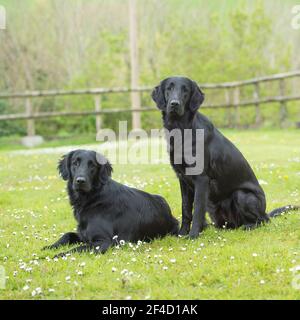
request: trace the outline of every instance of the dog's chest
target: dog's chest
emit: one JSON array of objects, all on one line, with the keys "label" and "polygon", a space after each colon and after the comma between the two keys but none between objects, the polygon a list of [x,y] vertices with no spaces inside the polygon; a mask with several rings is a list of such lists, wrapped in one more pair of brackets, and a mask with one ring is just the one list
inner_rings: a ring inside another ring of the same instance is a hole
[{"label": "dog's chest", "polygon": [[186,169],[186,167],[182,165],[174,164],[172,164],[172,166],[176,174],[179,179],[184,181],[186,184],[193,188],[194,185],[193,176],[186,175],[185,171]]},{"label": "dog's chest", "polygon": [[80,237],[84,242],[88,241],[88,229],[89,217],[86,211],[85,213],[84,210],[77,210],[75,213],[75,217],[77,221],[77,231]]},{"label": "dog's chest", "polygon": [[80,237],[83,241],[88,241],[88,221],[84,219],[80,219],[78,222],[77,231]]},{"label": "dog's chest", "polygon": [[83,242],[87,242],[87,243],[95,241],[95,239],[102,239],[106,238],[111,235],[113,228],[113,224],[107,218],[107,213],[102,211],[98,209],[93,208],[92,210],[86,210],[80,214],[78,221],[77,230],[78,233]]}]

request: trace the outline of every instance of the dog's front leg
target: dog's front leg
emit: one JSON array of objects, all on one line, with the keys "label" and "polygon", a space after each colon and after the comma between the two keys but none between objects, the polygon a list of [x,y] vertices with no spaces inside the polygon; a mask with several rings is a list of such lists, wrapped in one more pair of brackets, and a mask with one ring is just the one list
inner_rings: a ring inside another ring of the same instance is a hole
[{"label": "dog's front leg", "polygon": [[190,226],[192,219],[192,211],[193,207],[194,195],[193,190],[181,179],[179,179],[181,192],[182,202],[182,222],[181,227],[179,233],[179,235],[183,236],[188,235],[188,234],[190,230]]},{"label": "dog's front leg", "polygon": [[67,232],[69,233],[66,233],[57,241],[53,244],[52,245],[43,247],[42,250],[53,249],[59,248],[60,246],[67,245],[75,244],[81,242],[81,241],[77,233],[71,232]]},{"label": "dog's front leg", "polygon": [[56,258],[59,257],[63,257],[67,255],[75,253],[88,252],[93,252],[96,254],[100,253],[104,254],[109,248],[112,244],[112,242],[107,240],[108,241],[99,241],[88,244],[85,244],[78,247],[72,249],[66,252],[61,253],[55,256]]},{"label": "dog's front leg", "polygon": [[200,176],[198,177],[197,177],[195,182],[194,205],[194,212],[192,222],[192,226],[191,230],[189,234],[189,237],[193,239],[198,237],[200,232],[202,232],[206,225],[206,223],[205,216],[207,208],[208,191],[209,185],[209,181],[208,177],[204,176]]}]

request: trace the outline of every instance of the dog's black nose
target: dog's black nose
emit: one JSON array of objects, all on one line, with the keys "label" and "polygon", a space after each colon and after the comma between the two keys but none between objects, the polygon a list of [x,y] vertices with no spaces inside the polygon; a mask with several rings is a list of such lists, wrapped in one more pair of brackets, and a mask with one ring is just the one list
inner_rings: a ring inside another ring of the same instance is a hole
[{"label": "dog's black nose", "polygon": [[178,107],[180,104],[178,100],[173,100],[170,102],[170,106],[173,107]]},{"label": "dog's black nose", "polygon": [[76,179],[76,183],[79,185],[81,185],[85,183],[86,181],[87,180],[83,177],[77,177]]}]

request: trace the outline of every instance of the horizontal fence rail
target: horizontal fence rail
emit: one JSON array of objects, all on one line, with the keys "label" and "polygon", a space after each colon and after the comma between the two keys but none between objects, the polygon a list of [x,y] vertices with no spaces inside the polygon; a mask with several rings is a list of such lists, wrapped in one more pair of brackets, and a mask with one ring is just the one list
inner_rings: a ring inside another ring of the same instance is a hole
[{"label": "horizontal fence rail", "polygon": [[[110,109],[98,111],[91,111],[69,112],[47,112],[33,113],[29,115],[25,113],[18,114],[0,115],[0,120],[8,120],[35,119],[57,117],[80,116],[109,114],[116,113],[141,112],[158,111],[156,107],[144,107],[137,109]],[[294,96],[278,97],[274,97],[266,98],[258,100],[251,100],[247,101],[239,102],[239,104],[234,104],[229,105],[225,104],[221,104],[211,105],[207,104],[200,108],[216,109],[219,108],[228,108],[245,107],[257,104],[258,102],[261,104],[265,103],[278,102],[284,102],[300,100],[300,95],[296,95]]]},{"label": "horizontal fence rail", "polygon": [[[31,91],[12,93],[0,93],[0,99],[23,98],[50,97],[55,96],[86,95],[108,94],[115,93],[127,93],[135,91],[138,92],[148,92],[152,90],[154,86],[144,86],[137,88],[118,87],[112,88],[99,88],[89,89],[67,90],[51,90]],[[204,89],[212,89],[231,88],[254,84],[261,82],[273,81],[295,77],[300,77],[300,71],[295,71],[293,72],[283,73],[269,76],[260,77],[248,80],[221,83],[213,84],[199,84],[200,87]]]},{"label": "horizontal fence rail", "polygon": [[[101,126],[101,115],[117,113],[156,111],[156,107],[143,107],[136,109],[131,108],[127,109],[123,108],[113,109],[101,109],[101,95],[106,94],[141,92],[148,92],[152,90],[154,86],[143,86],[145,87],[131,88],[124,87],[84,89],[74,90],[53,90],[31,91],[8,93],[0,93],[0,99],[25,99],[25,113],[11,114],[0,114],[0,121],[27,120],[27,133],[30,137],[35,134],[34,123],[34,119],[44,119],[58,117],[71,117],[92,115],[96,116],[96,129],[99,130]],[[255,106],[256,114],[256,124],[261,123],[260,104],[275,103],[280,103],[280,117],[283,122],[287,112],[286,107],[287,102],[300,100],[300,94],[292,95],[286,95],[285,80],[289,78],[300,77],[300,71],[289,72],[240,81],[229,82],[213,84],[198,84],[203,89],[225,89],[224,103],[218,104],[213,104],[205,103],[202,108],[212,109],[223,108],[235,108],[235,120],[238,125],[240,118],[239,107]],[[75,96],[91,95],[95,97],[95,111],[61,111],[41,112],[35,113],[32,107],[31,99],[35,98],[69,96]],[[260,97],[260,83],[268,82],[279,81],[279,95],[270,97]],[[240,101],[240,88],[245,86],[253,86],[253,99]]]}]

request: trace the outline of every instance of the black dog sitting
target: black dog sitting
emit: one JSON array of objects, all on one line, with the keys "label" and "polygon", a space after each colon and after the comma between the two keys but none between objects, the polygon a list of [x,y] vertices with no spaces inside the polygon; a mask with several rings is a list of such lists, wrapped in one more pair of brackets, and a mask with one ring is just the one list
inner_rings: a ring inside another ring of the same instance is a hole
[{"label": "black dog sitting", "polygon": [[56,242],[52,245],[45,248],[54,249],[64,245],[69,245],[77,243],[82,243],[81,245],[65,253],[58,255],[62,256],[68,253],[87,251],[92,250],[97,253],[103,253],[111,246],[117,243],[121,240],[128,242],[147,241],[170,234],[178,235],[178,221],[172,216],[170,208],[165,199],[157,195],[152,195],[142,191],[121,184],[111,179],[112,168],[109,162],[101,155],[93,151],[79,150],[75,150],[64,156],[59,162],[58,169],[63,179],[68,181],[67,188],[69,197],[73,210],[75,218],[78,224],[77,233],[71,232],[65,234]]},{"label": "black dog sitting", "polygon": [[[194,166],[186,162],[184,158],[181,164],[174,161],[177,150],[173,140],[167,141],[169,145],[170,161],[179,179],[182,197],[182,224],[179,235],[188,235],[192,238],[196,238],[206,225],[205,216],[207,211],[216,227],[237,228],[241,226],[251,228],[269,220],[269,217],[275,216],[291,209],[300,208],[290,206],[279,208],[267,214],[265,195],[252,169],[242,154],[229,140],[220,133],[206,117],[197,111],[204,100],[204,95],[196,83],[186,77],[171,77],[162,81],[152,92],[152,97],[162,113],[164,126],[168,131],[178,128],[182,133],[182,141],[184,146],[185,142],[184,130],[188,129],[192,130],[191,141],[193,154],[200,142],[195,133],[197,129],[204,129],[204,147],[202,151],[204,162],[202,173],[187,175],[186,169]],[[191,214],[194,206],[194,215]],[[191,221],[193,226],[190,231]]]}]

